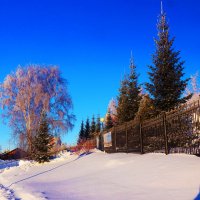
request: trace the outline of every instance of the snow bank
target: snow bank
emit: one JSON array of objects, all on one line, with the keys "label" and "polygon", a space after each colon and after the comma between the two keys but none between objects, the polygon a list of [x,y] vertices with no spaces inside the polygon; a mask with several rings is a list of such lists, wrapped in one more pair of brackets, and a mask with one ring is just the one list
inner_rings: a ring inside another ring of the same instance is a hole
[{"label": "snow bank", "polygon": [[19,162],[15,160],[11,160],[3,161],[5,160],[0,160],[0,171],[2,169],[9,168],[14,166],[18,166],[19,164]]},{"label": "snow bank", "polygon": [[0,181],[3,185],[0,194],[0,199],[5,198],[5,194],[8,190],[14,196],[23,200],[39,200],[43,199],[92,200],[110,199],[121,200],[131,199],[144,200],[150,199],[157,200],[179,200],[200,199],[199,187],[200,185],[200,158],[191,155],[177,154],[166,155],[162,154],[147,154],[143,155],[119,153],[120,154],[108,154],[94,150],[93,153],[82,156],[72,155],[69,153],[64,153],[49,163],[39,164],[32,162],[20,162],[18,167],[14,167],[4,171],[0,177]]}]

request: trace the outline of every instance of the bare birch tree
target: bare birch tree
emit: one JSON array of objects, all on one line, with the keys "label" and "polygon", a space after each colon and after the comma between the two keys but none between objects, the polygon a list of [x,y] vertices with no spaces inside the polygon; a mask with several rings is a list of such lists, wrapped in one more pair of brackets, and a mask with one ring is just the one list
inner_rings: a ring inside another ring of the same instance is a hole
[{"label": "bare birch tree", "polygon": [[58,133],[58,134],[67,132],[68,130],[73,128],[73,123],[76,117],[71,113],[72,107],[72,101],[68,91],[67,84],[66,80],[61,77],[61,74],[57,66],[48,66],[30,65],[26,67],[18,67],[16,71],[8,75],[0,86],[0,101],[3,111],[3,116],[6,122],[8,122],[10,126],[13,130],[14,135],[20,140],[24,139],[23,144],[27,144],[27,149],[30,153],[32,150],[32,141],[38,127],[42,111],[46,111],[47,115],[48,122],[50,126],[51,132]]}]

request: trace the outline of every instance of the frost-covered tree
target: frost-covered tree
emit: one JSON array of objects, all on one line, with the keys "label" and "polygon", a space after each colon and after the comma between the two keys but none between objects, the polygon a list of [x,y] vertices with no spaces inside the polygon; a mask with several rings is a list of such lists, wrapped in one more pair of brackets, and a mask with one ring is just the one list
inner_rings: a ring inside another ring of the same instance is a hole
[{"label": "frost-covered tree", "polygon": [[182,96],[183,92],[184,92],[187,85],[189,79],[183,79],[184,74],[183,69],[184,71],[184,61],[180,61],[180,51],[175,51],[173,47],[174,38],[170,39],[169,32],[169,26],[166,19],[166,14],[162,11],[159,17],[158,26],[157,24],[158,30],[158,37],[155,41],[156,45],[156,50],[153,56],[153,65],[149,66],[150,71],[149,73],[150,83],[146,83],[146,88],[149,92],[153,100],[155,108],[159,112],[163,111],[167,111],[174,108],[180,104],[185,102],[191,97],[190,95],[185,97]]},{"label": "frost-covered tree", "polygon": [[185,95],[187,96],[192,94],[192,98],[188,101],[191,102],[192,102],[200,99],[200,80],[199,73],[197,72],[193,75],[191,75],[191,78],[185,92],[186,93]]},{"label": "frost-covered tree", "polygon": [[40,163],[47,162],[49,161],[50,156],[49,152],[52,146],[51,147],[50,141],[52,140],[52,136],[50,135],[49,130],[47,119],[47,116],[45,112],[43,112],[41,118],[41,120],[39,124],[39,127],[33,141],[33,153],[32,155],[33,159]]},{"label": "frost-covered tree", "polygon": [[71,111],[72,109],[72,101],[68,91],[67,84],[66,80],[62,77],[58,67],[54,66],[48,66],[30,65],[26,67],[18,67],[16,71],[8,75],[0,86],[0,102],[2,106],[3,112],[3,117],[9,124],[13,130],[14,135],[19,139],[19,136],[23,134],[25,142],[26,143],[29,154],[32,150],[32,142],[39,124],[40,120],[41,113],[44,109],[48,114],[48,119],[49,127],[52,133],[64,133],[73,128],[73,122],[75,118]]},{"label": "frost-covered tree", "polygon": [[115,115],[117,115],[117,110],[116,109],[117,107],[116,102],[114,98],[112,98],[109,103],[108,108],[109,111],[110,109],[110,114]]},{"label": "frost-covered tree", "polygon": [[116,125],[117,123],[117,104],[115,100],[115,99],[112,98],[109,103],[108,107],[108,111],[110,111],[110,114],[112,119],[113,125]]}]

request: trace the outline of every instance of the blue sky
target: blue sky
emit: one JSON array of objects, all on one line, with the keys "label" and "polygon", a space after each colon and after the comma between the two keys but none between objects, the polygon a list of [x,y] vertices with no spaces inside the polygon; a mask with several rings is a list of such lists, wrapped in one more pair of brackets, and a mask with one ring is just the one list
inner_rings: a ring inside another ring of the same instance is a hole
[{"label": "blue sky", "polygon": [[[80,125],[82,119],[91,118],[93,114],[104,116],[110,99],[117,96],[121,78],[129,69],[130,52],[132,51],[139,75],[139,82],[142,83],[148,81],[147,71],[148,67],[151,63],[151,56],[155,49],[155,46],[153,38],[157,37],[156,23],[160,12],[160,0],[72,0],[37,0],[27,1],[21,0],[15,1],[0,0],[0,82],[3,82],[6,75],[15,70],[18,65],[35,64],[53,64],[59,66],[63,76],[69,83],[69,89],[74,105],[74,112],[77,118],[74,130],[63,137],[63,141],[69,143],[75,143]],[[167,17],[170,24],[170,35],[176,37],[174,45],[176,50],[181,50],[181,58],[186,61],[185,66],[185,72],[187,77],[193,74],[200,68],[200,28],[199,24],[200,18],[200,0],[163,0],[164,9],[167,13]],[[0,122],[0,144],[3,149],[8,148],[11,131],[8,126]]]}]

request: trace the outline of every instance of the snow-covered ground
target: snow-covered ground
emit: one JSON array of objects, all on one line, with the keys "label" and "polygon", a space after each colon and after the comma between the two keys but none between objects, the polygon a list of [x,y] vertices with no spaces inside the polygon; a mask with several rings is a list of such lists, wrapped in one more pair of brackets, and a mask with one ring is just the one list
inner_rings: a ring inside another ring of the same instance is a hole
[{"label": "snow-covered ground", "polygon": [[120,154],[108,154],[96,151],[88,155],[83,156],[71,155],[67,153],[49,163],[42,164],[38,164],[34,162],[24,161],[20,161],[17,166],[1,169],[0,180],[0,200],[14,200],[18,199],[23,200],[38,200],[42,199],[71,200],[132,200],[185,200],[200,199],[200,158],[191,155],[177,154],[166,155],[162,154],[147,154],[143,155],[119,153]]}]

